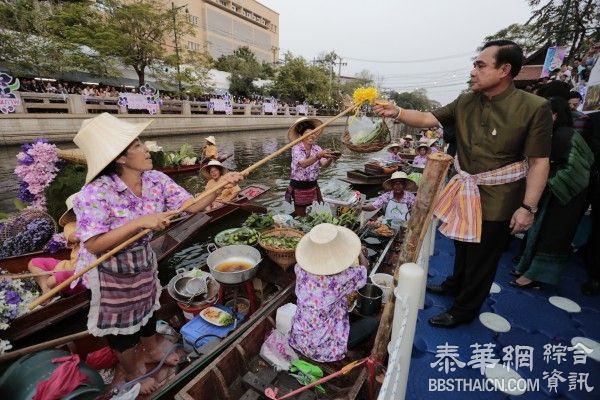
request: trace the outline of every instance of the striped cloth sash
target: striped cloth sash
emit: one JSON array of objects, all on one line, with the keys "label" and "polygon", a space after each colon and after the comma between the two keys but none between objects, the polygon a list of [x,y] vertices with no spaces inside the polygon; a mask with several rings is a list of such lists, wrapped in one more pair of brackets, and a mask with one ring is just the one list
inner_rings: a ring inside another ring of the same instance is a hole
[{"label": "striped cloth sash", "polygon": [[460,168],[457,157],[454,162],[457,173],[448,183],[442,192],[434,208],[434,215],[442,221],[439,231],[447,237],[460,241],[479,243],[481,239],[482,223],[482,212],[479,185],[499,185],[514,182],[526,177],[528,170],[527,160],[516,162],[497,169],[473,175],[467,173]]}]

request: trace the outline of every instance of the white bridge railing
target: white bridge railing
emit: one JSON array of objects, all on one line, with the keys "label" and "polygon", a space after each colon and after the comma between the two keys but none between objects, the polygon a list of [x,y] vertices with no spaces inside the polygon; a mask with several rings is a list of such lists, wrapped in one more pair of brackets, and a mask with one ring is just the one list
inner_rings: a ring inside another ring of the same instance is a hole
[{"label": "white bridge railing", "polygon": [[391,339],[387,349],[389,355],[386,374],[377,400],[401,400],[405,398],[418,310],[424,307],[425,290],[430,256],[432,255],[435,245],[435,234],[436,222],[431,223],[423,242],[416,263],[407,263],[402,265],[399,272],[398,285],[393,292],[396,300]]}]

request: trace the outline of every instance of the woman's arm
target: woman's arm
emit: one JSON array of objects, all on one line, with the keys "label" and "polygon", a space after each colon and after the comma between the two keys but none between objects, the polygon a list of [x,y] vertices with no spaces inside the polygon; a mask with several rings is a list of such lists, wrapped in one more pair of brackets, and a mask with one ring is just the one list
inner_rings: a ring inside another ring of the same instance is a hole
[{"label": "woman's arm", "polygon": [[326,157],[327,156],[327,152],[323,150],[321,150],[313,156],[298,161],[298,165],[299,165],[303,168],[305,168]]},{"label": "woman's arm", "polygon": [[85,246],[88,251],[96,255],[98,255],[111,249],[127,240],[144,229],[161,230],[169,226],[169,216],[173,215],[173,212],[165,212],[163,213],[151,214],[137,218],[119,227],[93,237],[85,241]]}]

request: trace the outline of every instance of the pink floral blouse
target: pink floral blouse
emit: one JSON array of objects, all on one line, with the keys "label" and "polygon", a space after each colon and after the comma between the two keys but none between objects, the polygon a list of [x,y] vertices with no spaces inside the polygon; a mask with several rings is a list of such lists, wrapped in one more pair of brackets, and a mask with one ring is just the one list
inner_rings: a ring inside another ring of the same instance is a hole
[{"label": "pink floral blouse", "polygon": [[414,158],[413,163],[413,165],[421,167],[424,167],[426,164],[427,160],[427,156],[424,156],[418,155]]},{"label": "pink floral blouse", "polygon": [[402,158],[397,154],[391,153],[392,152],[387,152],[385,159],[386,162],[402,162]]},{"label": "pink floral blouse", "polygon": [[299,181],[317,181],[321,167],[320,162],[316,162],[309,166],[304,168],[299,165],[299,162],[311,157],[315,156],[318,152],[323,151],[321,147],[315,144],[312,145],[310,152],[307,152],[302,142],[292,147],[291,153],[292,151],[291,171],[290,178]]},{"label": "pink floral blouse", "polygon": [[326,276],[315,275],[303,270],[297,263],[295,267],[296,282],[297,310],[292,320],[289,344],[306,356],[316,361],[323,362],[337,361],[343,359],[347,350],[349,331],[348,305],[346,296],[365,285],[367,278],[367,269],[363,266],[357,266],[351,267],[340,273]]},{"label": "pink floral blouse", "polygon": [[[372,203],[373,206],[377,208],[382,208],[386,207],[389,202],[393,197],[393,191],[389,191],[382,194],[375,199]],[[399,202],[407,205],[409,210],[411,210],[416,201],[416,196],[412,193],[405,191],[402,198]]]},{"label": "pink floral blouse", "polygon": [[[178,209],[187,199],[193,197],[164,173],[152,170],[142,173],[142,194],[141,198],[135,195],[123,181],[115,174],[98,178],[85,186],[74,200],[73,209],[77,217],[77,229],[80,235],[82,243],[75,270],[77,271],[96,260],[96,256],[86,250],[84,242],[93,237],[117,228],[132,220],[145,215]],[[152,233],[141,239],[142,244],[151,241]],[[83,278],[83,283],[87,287],[86,273]]]}]

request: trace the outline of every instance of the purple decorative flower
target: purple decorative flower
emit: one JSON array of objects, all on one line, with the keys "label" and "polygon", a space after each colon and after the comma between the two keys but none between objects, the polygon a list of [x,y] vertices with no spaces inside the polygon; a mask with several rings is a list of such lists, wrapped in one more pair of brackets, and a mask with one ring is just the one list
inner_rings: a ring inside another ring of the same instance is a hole
[{"label": "purple decorative flower", "polygon": [[12,80],[12,77],[9,75],[5,73],[0,73],[0,87],[8,86]]},{"label": "purple decorative flower", "polygon": [[7,304],[18,304],[21,300],[21,298],[19,294],[15,291],[11,291],[13,290],[6,292],[5,299]]}]

